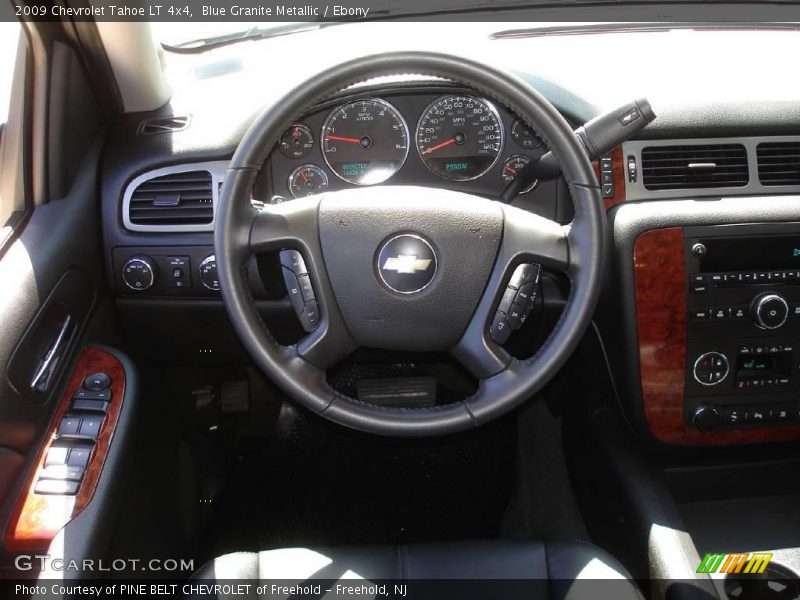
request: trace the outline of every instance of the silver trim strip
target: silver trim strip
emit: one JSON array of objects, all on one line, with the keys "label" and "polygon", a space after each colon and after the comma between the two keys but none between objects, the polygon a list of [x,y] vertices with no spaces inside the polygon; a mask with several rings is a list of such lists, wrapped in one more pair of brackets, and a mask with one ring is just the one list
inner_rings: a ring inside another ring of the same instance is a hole
[{"label": "silver trim strip", "polygon": [[[130,181],[124,191],[122,203],[122,216],[124,227],[130,231],[145,232],[210,232],[214,230],[214,225],[220,185],[224,180],[225,174],[229,165],[229,161],[207,161],[209,162],[187,163],[179,164],[148,171],[139,175]],[[130,219],[130,204],[132,195],[138,186],[151,179],[165,175],[194,171],[203,170],[210,172],[212,179],[212,211],[214,215],[210,224],[194,225],[149,225],[133,224]]]},{"label": "silver trim strip", "polygon": [[[760,136],[752,137],[702,138],[658,140],[637,140],[623,143],[623,165],[625,180],[625,193],[626,201],[671,199],[698,197],[713,197],[743,195],[770,195],[800,192],[800,186],[765,186],[760,183],[758,176],[757,147],[759,143],[784,142],[800,142],[800,136]],[[735,187],[702,188],[659,190],[649,190],[644,187],[642,171],[641,152],[644,147],[683,145],[707,145],[709,144],[740,144],[744,146],[748,157],[749,181],[747,185]],[[634,156],[636,163],[636,181],[631,183],[628,157]]]},{"label": "silver trim strip", "polygon": [[42,360],[31,381],[30,385],[31,389],[37,392],[45,392],[49,387],[51,379],[59,364],[69,338],[68,333],[71,327],[72,321],[71,315],[67,315],[60,328],[55,340],[45,356]]}]

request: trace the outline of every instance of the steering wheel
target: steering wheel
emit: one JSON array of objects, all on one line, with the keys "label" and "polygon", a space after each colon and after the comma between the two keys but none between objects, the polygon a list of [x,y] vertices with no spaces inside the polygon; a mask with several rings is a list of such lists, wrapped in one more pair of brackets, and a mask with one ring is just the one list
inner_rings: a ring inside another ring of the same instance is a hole
[{"label": "steering wheel", "polygon": [[[224,303],[235,330],[259,367],[293,399],[327,419],[362,431],[395,436],[423,436],[444,434],[476,427],[509,411],[538,391],[565,363],[589,324],[599,296],[606,224],[599,187],[586,152],[566,121],[544,97],[514,76],[467,59],[438,53],[406,52],[364,56],[328,70],[299,86],[256,119],[235,151],[216,208],[215,243],[218,273]],[[424,187],[374,186],[325,193],[259,209],[252,207],[249,197],[257,174],[287,127],[316,104],[340,90],[373,77],[409,73],[440,77],[466,86],[510,108],[540,135],[559,160],[574,203],[574,220],[566,226],[508,205],[458,192]],[[343,395],[327,384],[326,370],[360,346],[395,350],[448,351],[480,381],[476,393],[462,402],[423,408],[380,407]],[[525,360],[514,359],[488,332],[514,269],[526,263],[566,273],[571,285],[568,300],[554,329],[535,355]],[[246,264],[253,253],[288,249],[300,252],[319,310],[318,326],[293,346],[282,346],[272,337],[257,311],[246,280]],[[416,264],[400,268],[404,255]]]}]

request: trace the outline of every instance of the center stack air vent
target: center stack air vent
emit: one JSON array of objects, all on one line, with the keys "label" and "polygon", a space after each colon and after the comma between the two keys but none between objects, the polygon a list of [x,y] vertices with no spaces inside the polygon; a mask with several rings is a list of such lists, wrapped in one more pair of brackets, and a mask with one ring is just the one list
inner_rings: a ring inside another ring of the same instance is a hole
[{"label": "center stack air vent", "polygon": [[800,142],[771,142],[758,144],[757,151],[759,181],[765,186],[795,186],[800,185]]},{"label": "center stack air vent", "polygon": [[649,146],[642,149],[642,180],[645,188],[649,190],[667,190],[739,187],[747,185],[749,180],[748,159],[745,147],[740,144],[709,144],[700,145]]},{"label": "center stack air vent", "polygon": [[172,173],[145,180],[135,187],[128,203],[128,220],[130,224],[142,226],[180,226],[207,225],[213,223],[213,186],[211,172],[203,170]]}]

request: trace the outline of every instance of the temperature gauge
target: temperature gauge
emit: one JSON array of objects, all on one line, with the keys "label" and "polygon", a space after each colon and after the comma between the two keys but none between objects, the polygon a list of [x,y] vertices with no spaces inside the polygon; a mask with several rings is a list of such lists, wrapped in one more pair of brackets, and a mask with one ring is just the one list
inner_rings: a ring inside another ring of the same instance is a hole
[{"label": "temperature gauge", "polygon": [[[522,155],[513,155],[505,161],[501,174],[502,180],[506,185],[512,181],[523,167],[530,163],[532,159],[530,157]],[[538,180],[534,180],[529,186],[519,193],[525,193],[530,191],[535,188],[538,183]]]},{"label": "temperature gauge", "polygon": [[307,164],[299,167],[292,172],[289,178],[289,189],[294,198],[300,198],[326,191],[328,187],[328,178],[324,171],[318,166],[311,164]]},{"label": "temperature gauge", "polygon": [[281,153],[288,158],[293,159],[299,159],[304,157],[310,152],[314,145],[314,140],[312,132],[307,126],[300,124],[295,124],[285,131],[280,140],[279,145]]}]

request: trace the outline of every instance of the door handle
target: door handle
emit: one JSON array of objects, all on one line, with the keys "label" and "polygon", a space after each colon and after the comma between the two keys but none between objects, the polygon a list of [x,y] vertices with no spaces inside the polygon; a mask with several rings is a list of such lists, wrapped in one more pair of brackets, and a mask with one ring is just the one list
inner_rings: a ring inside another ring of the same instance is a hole
[{"label": "door handle", "polygon": [[72,319],[70,315],[67,315],[61,325],[57,335],[53,343],[41,361],[31,381],[30,387],[35,391],[41,393],[47,391],[54,375],[68,345],[72,326]]}]

